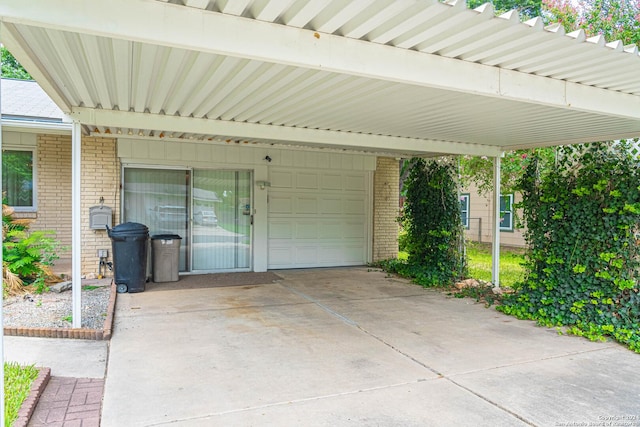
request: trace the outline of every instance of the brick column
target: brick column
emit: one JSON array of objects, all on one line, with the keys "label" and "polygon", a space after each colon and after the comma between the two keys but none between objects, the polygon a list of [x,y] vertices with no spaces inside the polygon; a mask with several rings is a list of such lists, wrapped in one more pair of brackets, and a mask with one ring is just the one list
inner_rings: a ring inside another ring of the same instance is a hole
[{"label": "brick column", "polygon": [[376,170],[374,174],[374,182],[373,237],[373,261],[377,261],[392,258],[397,258],[398,254],[398,238],[399,226],[397,220],[399,213],[399,161],[392,158],[378,158],[377,163]]}]

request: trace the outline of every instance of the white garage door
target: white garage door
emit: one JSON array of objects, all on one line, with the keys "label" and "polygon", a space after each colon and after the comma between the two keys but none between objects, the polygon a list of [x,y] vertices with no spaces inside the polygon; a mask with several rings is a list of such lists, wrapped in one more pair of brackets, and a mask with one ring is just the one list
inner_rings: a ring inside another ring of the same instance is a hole
[{"label": "white garage door", "polygon": [[270,171],[269,208],[269,255],[268,268],[273,269],[334,266],[364,265],[367,260],[368,225],[367,207],[368,203],[369,172],[357,171],[322,171],[282,168],[274,168]]}]

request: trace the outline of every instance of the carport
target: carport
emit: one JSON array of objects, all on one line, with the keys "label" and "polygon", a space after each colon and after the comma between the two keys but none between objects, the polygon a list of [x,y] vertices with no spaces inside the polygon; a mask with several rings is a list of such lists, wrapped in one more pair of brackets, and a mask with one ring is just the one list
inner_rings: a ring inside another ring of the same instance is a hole
[{"label": "carport", "polygon": [[[433,0],[291,1],[269,0],[218,1],[214,0],[115,0],[107,2],[87,2],[80,0],[4,0],[0,6],[1,40],[73,122],[73,234],[74,326],[80,326],[81,180],[81,135],[134,135],[147,140],[195,141],[215,145],[234,143],[260,146],[313,147],[331,152],[375,153],[389,157],[432,156],[451,154],[485,155],[495,159],[495,193],[499,192],[500,155],[505,150],[636,137],[640,136],[640,59],[637,48],[597,37],[587,40],[583,31],[567,34],[557,25],[545,28],[539,18],[521,24],[515,11],[496,17],[490,4],[469,11],[464,1],[440,2]],[[494,280],[497,284],[499,233],[494,231]],[[267,239],[265,226],[255,233],[256,242]],[[494,206],[495,231],[498,227],[498,206]],[[265,176],[254,176],[264,183]]]}]

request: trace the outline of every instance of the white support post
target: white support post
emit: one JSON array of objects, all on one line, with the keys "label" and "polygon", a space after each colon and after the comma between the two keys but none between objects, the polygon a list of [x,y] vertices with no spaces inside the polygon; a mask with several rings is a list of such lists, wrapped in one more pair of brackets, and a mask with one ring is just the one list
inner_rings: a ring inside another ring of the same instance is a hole
[{"label": "white support post", "polygon": [[501,219],[500,214],[500,197],[501,179],[500,175],[501,165],[501,157],[497,155],[494,159],[494,177],[493,200],[494,201],[492,209],[493,226],[492,235],[492,281],[495,288],[500,288],[500,283],[500,223]]},{"label": "white support post", "polygon": [[[4,412],[5,402],[5,397],[4,392],[5,388],[4,367],[4,327],[3,329],[4,321],[3,307],[4,287],[3,274],[0,274],[0,299],[0,363],[1,367],[0,372],[0,426],[5,426]],[[2,175],[2,124],[1,113],[0,116],[0,178]],[[4,262],[4,255],[2,245],[0,245],[0,257]],[[2,227],[0,227],[0,241],[4,240]],[[0,95],[0,110],[1,112],[2,100]],[[0,93],[1,91],[1,78],[0,80]],[[0,34],[2,29],[1,24],[0,25]],[[0,59],[0,70],[2,64]]]},{"label": "white support post", "polygon": [[81,311],[81,288],[82,284],[81,275],[81,126],[79,121],[74,120],[72,126],[72,324],[73,328],[81,328],[82,324]]}]

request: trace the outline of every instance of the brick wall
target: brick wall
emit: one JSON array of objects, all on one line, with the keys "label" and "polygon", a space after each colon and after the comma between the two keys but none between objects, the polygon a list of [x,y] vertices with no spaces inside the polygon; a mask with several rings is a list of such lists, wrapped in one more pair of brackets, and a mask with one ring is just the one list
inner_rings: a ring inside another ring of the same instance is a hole
[{"label": "brick wall", "polygon": [[[59,253],[60,258],[56,264],[56,272],[71,273],[72,213],[72,166],[71,137],[67,135],[38,135],[37,150],[37,172],[38,206],[31,229],[36,230],[56,230],[56,237],[68,251]],[[89,229],[89,207],[99,205],[100,197],[104,197],[104,204],[112,208],[114,213],[113,224],[118,224],[120,199],[119,191],[120,177],[120,163],[116,156],[116,140],[111,138],[82,137],[81,220],[81,237],[82,243],[81,274],[98,273],[97,249],[108,249],[111,261],[111,243],[106,231]]]},{"label": "brick wall", "polygon": [[72,173],[71,164],[71,137],[66,135],[38,135],[37,142],[37,179],[38,199],[36,219],[30,228],[34,230],[55,230],[57,240],[69,250],[59,253],[60,261],[66,261],[70,264],[71,254],[72,224],[71,220],[72,208],[71,177]]},{"label": "brick wall", "polygon": [[83,274],[98,273],[98,264],[97,249],[109,249],[109,261],[112,261],[111,242],[105,230],[92,230],[89,226],[89,207],[100,205],[100,198],[104,197],[104,205],[112,208],[114,214],[113,219],[113,225],[119,224],[120,202],[119,188],[120,184],[120,162],[117,155],[115,138],[86,137],[82,138],[82,175],[81,188],[82,194],[81,205],[82,265],[81,269]]},{"label": "brick wall", "polygon": [[398,236],[399,226],[397,220],[399,213],[399,162],[392,158],[378,158],[376,170],[374,174],[374,193],[373,232],[373,261],[377,261],[392,258],[396,258],[398,254]]}]

